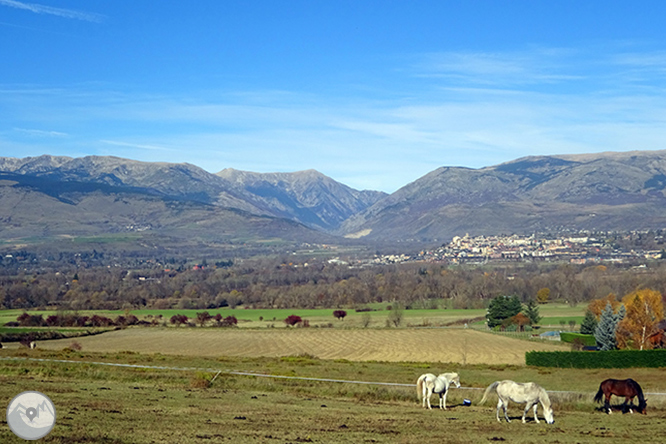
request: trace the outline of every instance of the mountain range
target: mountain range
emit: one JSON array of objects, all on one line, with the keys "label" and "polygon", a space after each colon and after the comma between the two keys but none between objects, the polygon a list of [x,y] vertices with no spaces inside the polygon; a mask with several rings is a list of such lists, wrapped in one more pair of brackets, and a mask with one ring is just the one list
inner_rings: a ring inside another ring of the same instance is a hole
[{"label": "mountain range", "polygon": [[290,173],[257,173],[226,169],[214,174],[192,165],[155,162],[143,162],[107,156],[92,156],[77,158],[47,155],[24,158],[0,157],[0,240],[110,235],[131,232],[215,242],[279,239],[306,242],[337,242],[345,237],[371,241],[404,241],[443,242],[458,234],[491,234],[575,230],[616,230],[662,228],[666,225],[666,151],[634,151],[577,155],[531,156],[484,168],[441,167],[388,195],[379,191],[355,190],[313,170]]},{"label": "mountain range", "polygon": [[564,231],[569,230],[625,230],[666,227],[666,151],[634,151],[593,154],[526,157],[498,165],[479,169],[444,167],[435,170],[402,188],[346,221],[341,228],[342,233],[355,233],[370,238],[390,238],[424,240],[446,239],[459,234],[499,234]]}]

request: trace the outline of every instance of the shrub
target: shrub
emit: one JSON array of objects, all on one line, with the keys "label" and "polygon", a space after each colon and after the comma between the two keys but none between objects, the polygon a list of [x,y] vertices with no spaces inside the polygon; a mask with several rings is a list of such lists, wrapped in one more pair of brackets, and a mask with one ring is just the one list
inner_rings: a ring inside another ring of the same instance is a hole
[{"label": "shrub", "polygon": [[197,323],[202,327],[213,317],[206,311],[202,312],[197,312],[196,315]]},{"label": "shrub", "polygon": [[363,307],[355,309],[356,312],[366,312],[375,311],[375,310],[369,307]]},{"label": "shrub", "polygon": [[202,372],[198,372],[190,379],[190,386],[193,388],[209,388],[212,383],[212,375],[208,373]]},{"label": "shrub", "polygon": [[341,320],[342,320],[347,316],[347,312],[344,310],[336,310],[333,312],[333,316],[338,319]]},{"label": "shrub", "polygon": [[31,315],[25,312],[18,316],[17,320],[20,326],[47,326],[46,321],[44,320],[42,315]]},{"label": "shrub", "polygon": [[90,322],[91,326],[98,327],[106,327],[110,326],[115,325],[113,321],[109,318],[102,316],[98,315],[94,315],[90,318]]},{"label": "shrub", "polygon": [[176,314],[171,317],[169,322],[174,325],[179,326],[183,324],[187,324],[189,320],[187,316],[185,315]]},{"label": "shrub", "polygon": [[387,325],[392,325],[398,328],[402,322],[403,318],[403,310],[400,306],[396,304],[391,310],[388,316],[387,321]]},{"label": "shrub", "polygon": [[302,318],[300,316],[294,315],[290,315],[283,321],[289,326],[294,326],[297,324],[302,322]]},{"label": "shrub", "polygon": [[238,321],[236,317],[232,315],[230,315],[223,319],[221,323],[221,326],[228,327],[237,325]]}]

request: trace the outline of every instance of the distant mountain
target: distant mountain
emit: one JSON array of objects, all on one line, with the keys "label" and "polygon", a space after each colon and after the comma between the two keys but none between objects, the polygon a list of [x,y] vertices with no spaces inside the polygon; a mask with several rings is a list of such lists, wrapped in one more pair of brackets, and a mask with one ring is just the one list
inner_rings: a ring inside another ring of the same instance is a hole
[{"label": "distant mountain", "polygon": [[264,174],[244,173],[227,170],[215,175],[193,165],[143,162],[113,157],[90,156],[81,158],[60,157],[44,155],[32,158],[0,158],[0,239],[65,235],[98,235],[104,233],[119,233],[138,230],[201,237],[209,239],[281,238],[307,241],[332,239],[305,227],[329,230],[336,229],[344,219],[376,202],[384,193],[353,190],[313,170],[299,173]]},{"label": "distant mountain", "polygon": [[189,164],[139,162],[115,157],[92,156],[80,158],[45,156],[24,159],[0,158],[0,240],[60,238],[64,236],[93,236],[137,233],[206,242],[218,242],[280,239],[301,242],[333,242],[341,240],[333,234],[373,241],[409,241],[446,242],[454,235],[518,233],[589,229],[596,230],[618,230],[666,227],[666,151],[637,151],[633,152],[528,157],[480,169],[442,167],[389,195],[380,192],[355,190],[313,170],[290,173],[256,173],[226,169],[215,175]]},{"label": "distant mountain", "polygon": [[311,226],[327,230],[338,228],[342,222],[358,212],[363,210],[387,196],[386,193],[375,191],[358,191],[340,183],[314,170],[309,170],[291,173],[257,173],[241,171],[229,168],[216,174],[250,193],[261,197],[267,206],[271,208],[274,214],[296,220]]},{"label": "distant mountain", "polygon": [[446,167],[440,168],[409,184],[346,221],[339,232],[352,237],[364,237],[368,239],[433,240],[446,240],[458,234],[490,234],[579,229],[615,230],[666,227],[666,151],[633,151],[635,152],[527,157],[499,165],[478,169]]}]

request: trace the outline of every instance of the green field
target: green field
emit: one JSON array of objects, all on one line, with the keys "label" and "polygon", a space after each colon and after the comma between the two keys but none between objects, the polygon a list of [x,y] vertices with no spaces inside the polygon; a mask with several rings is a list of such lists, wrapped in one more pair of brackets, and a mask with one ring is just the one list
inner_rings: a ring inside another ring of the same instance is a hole
[{"label": "green field", "polygon": [[[275,327],[284,327],[284,319],[291,315],[297,315],[309,321],[311,325],[325,325],[332,324],[336,328],[361,328],[365,315],[370,317],[370,327],[385,327],[390,311],[385,309],[387,304],[375,304],[376,311],[358,312],[352,309],[345,309],[347,315],[342,321],[333,317],[333,309],[250,309],[236,308],[206,309],[130,310],[133,314],[141,319],[147,316],[156,316],[161,315],[168,320],[175,314],[182,314],[195,319],[198,312],[207,311],[213,316],[219,313],[224,317],[233,315],[239,320],[238,327],[253,328],[263,328],[271,325]],[[403,326],[444,326],[456,321],[485,317],[486,309],[411,309],[403,311]],[[564,320],[567,331],[569,320],[576,320],[577,329],[583,318],[586,306],[582,305],[573,307],[562,304],[547,304],[539,307],[542,320],[541,325],[545,327],[561,328],[560,320]],[[90,316],[97,314],[112,318],[126,314],[124,310],[107,311],[97,310],[95,311],[78,311],[80,315]],[[0,325],[15,320],[24,310],[0,310]],[[57,312],[49,311],[29,310],[30,314],[42,314],[46,317]],[[477,321],[474,326],[483,326],[483,321]]]},{"label": "green field", "polygon": [[[37,390],[48,395],[56,406],[57,422],[51,434],[43,440],[47,443],[211,443],[485,443],[490,442],[539,443],[543,442],[580,443],[662,442],[665,413],[663,402],[648,394],[648,415],[606,414],[597,410],[591,398],[601,380],[607,377],[632,377],[641,382],[646,392],[665,392],[664,370],[548,370],[518,366],[498,366],[422,363],[357,362],[320,360],[305,356],[266,358],[205,358],[125,353],[85,353],[37,350],[3,351],[3,357],[12,356],[120,363],[135,363],[157,366],[202,368],[210,371],[109,367],[85,363],[0,360],[0,397],[6,402],[22,391]],[[556,424],[534,423],[528,414],[528,424],[520,423],[521,409],[513,403],[509,409],[512,424],[495,422],[494,397],[484,406],[477,405],[485,386],[500,379],[538,382],[551,392]],[[425,410],[420,407],[412,383],[424,372],[437,372],[458,371],[463,388],[452,389],[447,401],[449,411]],[[240,376],[223,373],[207,388],[216,370],[231,369],[266,374],[405,384],[410,386],[386,386]],[[0,443],[22,443],[4,425],[0,430]],[[472,407],[462,406],[463,397],[472,399]],[[557,390],[576,392],[561,395]]]}]

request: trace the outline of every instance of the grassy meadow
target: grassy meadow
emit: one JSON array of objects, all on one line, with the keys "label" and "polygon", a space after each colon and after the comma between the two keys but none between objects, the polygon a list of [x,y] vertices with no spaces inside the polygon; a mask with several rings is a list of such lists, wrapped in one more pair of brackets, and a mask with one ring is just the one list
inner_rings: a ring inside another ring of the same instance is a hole
[{"label": "grassy meadow", "polygon": [[[332,316],[335,309],[247,309],[243,308],[193,309],[174,309],[162,310],[150,309],[129,311],[140,319],[152,318],[160,315],[167,320],[176,314],[183,314],[194,320],[198,312],[207,311],[213,316],[219,313],[224,317],[235,316],[238,320],[238,326],[244,328],[285,327],[284,319],[293,314],[308,320],[312,326],[327,326],[331,324],[336,328],[360,328],[365,326],[365,321],[369,318],[368,328],[385,327],[390,311],[386,309],[388,304],[370,304],[373,311],[357,312],[352,309],[345,309],[347,316],[341,321]],[[431,326],[436,327],[471,319],[484,318],[486,309],[403,309],[403,327]],[[577,329],[584,316],[586,305],[572,306],[554,303],[539,306],[540,313],[543,318],[541,322],[542,328],[562,328],[561,321],[564,321],[567,329],[569,321],[576,321]],[[82,310],[77,312],[81,315],[90,316],[97,314],[112,318],[126,314],[125,310]],[[0,325],[15,320],[24,310],[0,310]],[[29,314],[41,314],[45,317],[56,313],[55,311],[29,310]],[[484,320],[473,322],[471,326],[480,327],[484,325]]]},{"label": "grassy meadow", "polygon": [[[616,370],[553,370],[507,365],[471,365],[418,362],[359,362],[317,359],[306,355],[268,358],[209,358],[130,353],[97,353],[60,350],[2,350],[2,357],[33,357],[46,361],[0,360],[0,397],[6,402],[22,391],[37,390],[47,394],[56,405],[57,421],[52,433],[42,440],[46,443],[222,443],[417,443],[481,443],[499,441],[518,443],[580,443],[661,442],[666,415],[662,400],[649,398],[649,415],[604,414],[590,401],[600,381],[607,377],[632,377],[640,381],[647,392],[666,392],[665,371],[640,369]],[[478,403],[486,385],[501,379],[538,382],[549,390],[576,391],[572,394],[552,393],[556,424],[535,423],[528,414],[528,424],[520,423],[521,408],[513,403],[508,411],[513,423],[497,423],[494,416],[495,397],[481,407]],[[421,373],[429,372],[458,371],[463,388],[451,390],[447,401],[448,411],[421,409],[414,386],[384,386],[239,376],[222,372],[211,384],[216,369],[229,369],[268,374],[412,384]],[[101,366],[87,363],[97,361],[175,367],[195,367],[211,371],[130,368]],[[0,443],[25,442],[15,437],[5,425],[0,428]],[[464,397],[472,400],[472,406],[462,406]],[[49,358],[80,362],[49,362]]]},{"label": "grassy meadow", "polygon": [[[38,342],[37,350],[20,349],[17,343],[8,343],[0,352],[0,397],[6,404],[21,391],[36,390],[47,394],[56,405],[57,424],[44,443],[265,443],[482,443],[500,441],[519,443],[616,443],[637,440],[645,443],[660,442],[666,418],[666,398],[655,393],[666,393],[666,369],[547,369],[524,366],[524,353],[529,350],[567,350],[569,345],[550,341],[524,340],[530,336],[491,334],[476,328],[430,328],[485,315],[485,310],[405,310],[402,328],[386,328],[387,309],[360,313],[349,310],[345,320],[334,319],[331,310],[277,310],[227,309],[207,311],[236,316],[242,328],[132,327],[92,336]],[[555,425],[536,424],[528,414],[528,424],[521,424],[522,407],[512,403],[509,409],[512,424],[495,421],[496,396],[484,405],[478,405],[484,389],[495,380],[535,381],[549,390],[554,405]],[[648,394],[648,415],[603,414],[591,400],[601,381],[607,377],[637,379]],[[450,390],[447,411],[421,409],[414,384],[419,374],[458,371],[463,388]],[[559,320],[580,319],[585,308],[551,304],[540,306],[544,326],[562,327]],[[317,378],[395,384],[379,385],[235,375],[229,371],[300,378]],[[161,314],[167,318],[177,313],[195,317],[200,310],[134,310],[139,319]],[[287,328],[281,320],[293,313],[311,321],[312,328]],[[12,434],[6,425],[0,428],[1,443],[25,442]],[[22,311],[0,311],[0,322],[14,320]],[[156,368],[135,368],[99,365],[95,363],[149,365]],[[108,312],[94,311],[80,314],[125,315],[124,311]],[[364,328],[362,321],[365,314],[371,317],[370,326]],[[463,406],[463,399],[472,399],[472,406]]]}]

